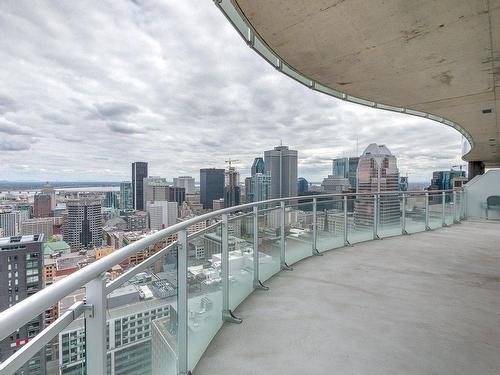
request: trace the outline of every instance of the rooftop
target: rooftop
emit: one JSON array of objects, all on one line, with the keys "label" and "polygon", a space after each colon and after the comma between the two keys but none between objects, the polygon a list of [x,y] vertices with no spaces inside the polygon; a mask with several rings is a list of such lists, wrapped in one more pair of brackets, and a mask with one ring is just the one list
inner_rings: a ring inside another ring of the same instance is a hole
[{"label": "rooftop", "polygon": [[498,374],[500,367],[500,326],[499,321],[500,301],[500,247],[498,243],[500,223],[464,222],[460,225],[433,231],[367,242],[325,253],[323,257],[310,257],[294,265],[294,271],[279,273],[266,283],[271,289],[266,292],[258,291],[249,296],[234,313],[244,319],[241,325],[225,324],[213,340],[194,371],[194,375],[227,374],[330,374],[334,373],[357,374]]}]

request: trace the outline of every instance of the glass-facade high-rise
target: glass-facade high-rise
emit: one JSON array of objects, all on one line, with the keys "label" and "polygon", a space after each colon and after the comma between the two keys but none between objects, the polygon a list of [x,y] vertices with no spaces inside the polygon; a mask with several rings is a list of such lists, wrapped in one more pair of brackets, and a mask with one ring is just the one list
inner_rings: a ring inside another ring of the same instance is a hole
[{"label": "glass-facade high-rise", "polygon": [[332,166],[332,175],[338,177],[347,178],[351,187],[354,188],[356,187],[357,171],[358,164],[360,157],[347,157],[341,158],[333,159]]},{"label": "glass-facade high-rise", "polygon": [[[399,185],[399,171],[397,167],[397,160],[391,153],[385,145],[378,145],[374,143],[369,145],[359,160],[357,174],[357,193],[372,193],[388,191],[398,191]],[[399,223],[400,217],[400,205],[399,198],[394,195],[381,195],[379,200],[378,221],[382,225]],[[355,225],[359,227],[371,227],[373,223],[374,209],[373,196],[366,196],[360,195],[356,197],[354,215]]]},{"label": "glass-facade high-rise", "polygon": [[253,176],[257,173],[265,173],[265,163],[263,158],[262,157],[259,157],[255,158],[251,168],[251,175]]},{"label": "glass-facade high-rise", "polygon": [[121,182],[120,185],[120,209],[125,210],[133,210],[134,208],[133,197],[133,192],[132,183],[130,182]]},{"label": "glass-facade high-rise", "polygon": [[143,182],[144,178],[148,177],[148,162],[133,162],[132,165],[132,177],[133,199],[133,206],[135,210],[144,210],[144,191]]},{"label": "glass-facade high-rise", "polygon": [[305,178],[301,177],[297,179],[297,186],[298,194],[308,192],[309,188],[309,184],[307,180]]},{"label": "glass-facade high-rise", "polygon": [[465,171],[447,170],[445,171],[437,171],[433,172],[433,175],[429,189],[430,190],[448,190],[454,188],[453,183],[453,179],[459,177],[465,177]]},{"label": "glass-facade high-rise", "polygon": [[213,201],[224,197],[224,186],[225,178],[224,169],[208,168],[200,169],[200,202],[205,209],[213,209]]},{"label": "glass-facade high-rise", "polygon": [[269,150],[264,152],[265,171],[271,178],[271,184],[270,199],[297,196],[298,153],[296,150],[292,150],[287,146],[276,146],[273,150]]}]

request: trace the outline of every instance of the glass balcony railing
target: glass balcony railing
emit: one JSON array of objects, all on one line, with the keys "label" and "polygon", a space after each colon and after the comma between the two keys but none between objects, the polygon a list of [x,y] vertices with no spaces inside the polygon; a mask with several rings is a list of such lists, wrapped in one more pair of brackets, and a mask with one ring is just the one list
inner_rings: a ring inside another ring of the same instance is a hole
[{"label": "glass balcony railing", "polygon": [[[185,374],[193,370],[213,338],[225,322],[241,323],[234,311],[255,289],[266,290],[265,281],[281,271],[292,270],[293,264],[305,258],[359,242],[435,229],[458,222],[465,217],[465,198],[463,190],[431,192],[391,192],[305,196],[252,203],[208,213],[170,227],[124,247],[72,274],[0,313],[0,340],[10,336],[18,349],[0,364],[0,374],[37,374],[43,368],[47,374]],[[34,318],[44,314],[53,304],[59,307],[59,318],[46,322],[42,331],[16,343],[14,339],[21,328],[33,325]]]}]

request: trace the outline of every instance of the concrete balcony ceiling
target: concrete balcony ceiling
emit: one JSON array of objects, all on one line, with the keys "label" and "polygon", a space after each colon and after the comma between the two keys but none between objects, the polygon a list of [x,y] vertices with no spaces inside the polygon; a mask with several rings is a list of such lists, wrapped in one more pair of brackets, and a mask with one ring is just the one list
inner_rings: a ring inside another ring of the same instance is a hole
[{"label": "concrete balcony ceiling", "polygon": [[379,103],[426,112],[455,122],[471,136],[474,144],[470,152],[463,157],[465,161],[484,161],[487,167],[500,167],[500,132],[498,112],[500,99],[497,95],[500,79],[500,0],[426,0],[416,1],[396,0],[378,1],[356,0],[234,0],[235,5],[254,31],[282,61],[306,77],[330,88],[361,98]]}]

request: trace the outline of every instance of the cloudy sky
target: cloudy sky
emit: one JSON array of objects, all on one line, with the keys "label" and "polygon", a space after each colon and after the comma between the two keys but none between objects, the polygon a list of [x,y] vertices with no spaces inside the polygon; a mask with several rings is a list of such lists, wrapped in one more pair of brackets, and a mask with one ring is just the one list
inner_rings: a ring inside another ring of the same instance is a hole
[{"label": "cloudy sky", "polygon": [[299,151],[299,175],[319,182],[331,169],[331,158],[354,155],[359,143],[359,154],[370,142],[385,143],[397,157],[400,171],[414,181],[429,181],[432,171],[461,163],[461,136],[451,128],[427,120],[368,108],[344,102],[312,91],[279,73],[249,49],[211,0],[159,1],[16,1],[0,1],[0,180],[94,180],[109,181],[130,179],[130,162],[138,160],[150,162],[150,174],[168,177],[189,174],[199,178],[199,169],[205,167],[223,167],[227,157],[238,159],[242,175],[248,174],[252,159],[282,141]]}]

